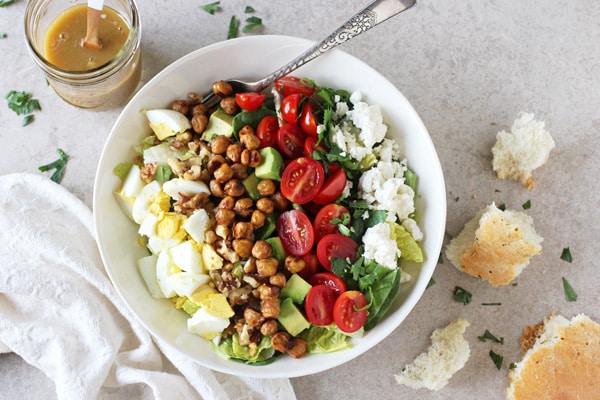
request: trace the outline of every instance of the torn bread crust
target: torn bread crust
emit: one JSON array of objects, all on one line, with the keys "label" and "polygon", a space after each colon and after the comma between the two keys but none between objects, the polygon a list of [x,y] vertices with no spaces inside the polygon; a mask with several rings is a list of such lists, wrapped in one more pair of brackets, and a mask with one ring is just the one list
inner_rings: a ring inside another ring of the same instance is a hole
[{"label": "torn bread crust", "polygon": [[[599,398],[600,388],[600,326],[585,315],[581,314],[569,320],[559,315],[553,315],[547,318],[540,324],[527,327],[521,340],[522,349],[526,349],[524,357],[509,373],[510,384],[506,391],[508,400],[558,399],[563,400],[595,400]],[[536,338],[528,349],[532,338]]]}]

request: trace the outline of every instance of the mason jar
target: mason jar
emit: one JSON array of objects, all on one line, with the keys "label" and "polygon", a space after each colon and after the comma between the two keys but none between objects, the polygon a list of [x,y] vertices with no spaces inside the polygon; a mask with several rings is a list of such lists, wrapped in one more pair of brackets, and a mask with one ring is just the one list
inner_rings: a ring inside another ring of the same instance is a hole
[{"label": "mason jar", "polygon": [[46,75],[48,83],[63,100],[79,108],[93,110],[106,110],[119,106],[129,99],[136,89],[139,83],[141,75],[141,25],[137,7],[134,0],[104,0],[104,7],[110,7],[118,14],[129,27],[129,34],[120,50],[111,58],[102,64],[83,70],[70,70],[59,67],[50,62],[46,53],[45,41],[47,32],[56,19],[72,7],[88,4],[86,0],[28,0],[25,12],[25,31],[27,44],[31,55],[34,61]]}]

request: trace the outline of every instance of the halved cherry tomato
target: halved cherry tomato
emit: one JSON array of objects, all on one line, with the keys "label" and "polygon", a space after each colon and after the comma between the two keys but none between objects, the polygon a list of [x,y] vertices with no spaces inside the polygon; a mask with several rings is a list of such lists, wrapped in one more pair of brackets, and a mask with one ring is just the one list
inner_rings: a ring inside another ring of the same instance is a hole
[{"label": "halved cherry tomato", "polygon": [[354,262],[357,254],[358,246],[355,241],[348,237],[339,233],[333,233],[325,236],[317,243],[317,256],[322,266],[329,271],[331,271],[331,258],[348,258]]},{"label": "halved cherry tomato", "polygon": [[344,332],[349,333],[356,332],[363,326],[366,320],[368,312],[366,308],[367,304],[365,296],[360,291],[354,290],[343,292],[334,303],[333,314],[333,318],[338,328]]},{"label": "halved cherry tomato", "polygon": [[266,97],[267,96],[261,93],[251,92],[245,92],[241,93],[236,93],[235,96],[236,102],[239,107],[247,111],[254,111],[261,107]]},{"label": "halved cherry tomato", "polygon": [[318,204],[325,204],[333,202],[339,198],[343,192],[346,186],[347,178],[344,170],[342,168],[328,177],[327,177],[323,185],[320,190],[314,198],[313,201]]},{"label": "halved cherry tomato", "polygon": [[317,146],[318,138],[319,137],[313,136],[307,136],[305,140],[303,150],[304,148],[304,155],[308,157],[311,157],[314,151],[318,150],[322,151],[326,153],[329,151],[322,140]]},{"label": "halved cherry tomato", "polygon": [[305,267],[297,273],[305,280],[309,280],[311,276],[317,273],[322,270],[315,252],[309,252],[301,257],[305,263]]},{"label": "halved cherry tomato", "polygon": [[298,126],[294,124],[287,123],[279,128],[276,138],[277,148],[283,156],[289,159],[294,159],[302,156],[303,152],[303,145],[306,136]]},{"label": "halved cherry tomato", "polygon": [[302,102],[305,97],[300,94],[293,94],[283,98],[280,108],[282,118],[287,122],[296,125],[301,112]]},{"label": "halved cherry tomato", "polygon": [[278,218],[276,224],[277,232],[284,248],[289,254],[296,256],[301,256],[309,253],[314,243],[314,231],[309,219],[302,211],[293,209],[282,213]]},{"label": "halved cherry tomato", "polygon": [[292,202],[298,204],[304,204],[310,202],[319,191],[324,181],[324,169],[321,163],[311,158],[305,157],[301,157],[293,160],[286,166],[282,174],[280,188],[282,195]]},{"label": "halved cherry tomato", "polygon": [[306,96],[311,96],[315,92],[315,88],[308,81],[300,79],[294,76],[285,76],[275,81],[275,87],[278,92],[282,92],[284,96],[288,96],[291,94],[302,94]]},{"label": "halved cherry tomato", "polygon": [[332,220],[337,218],[341,219],[345,213],[349,214],[349,210],[344,206],[332,203],[323,207],[315,216],[313,226],[315,234],[315,240],[317,243],[325,236],[332,233],[337,233],[339,232],[337,224],[330,223]]},{"label": "halved cherry tomato", "polygon": [[321,285],[317,285],[310,288],[305,298],[305,310],[307,318],[313,325],[320,326],[330,325],[333,321],[333,310],[336,299],[335,291],[326,285],[322,284]]},{"label": "halved cherry tomato", "polygon": [[298,121],[299,125],[304,132],[308,135],[313,136],[318,136],[317,128],[319,123],[317,117],[315,113],[315,105],[311,102],[307,102],[302,106],[302,110]]},{"label": "halved cherry tomato", "polygon": [[346,291],[346,285],[343,279],[331,272],[322,272],[314,274],[309,280],[309,283],[314,286],[322,284],[326,285],[333,289],[336,295],[336,297],[339,296]]},{"label": "halved cherry tomato", "polygon": [[268,115],[264,117],[259,123],[256,129],[255,135],[260,139],[260,148],[269,147],[273,147],[275,144],[277,134],[279,129],[279,125],[277,117]]}]

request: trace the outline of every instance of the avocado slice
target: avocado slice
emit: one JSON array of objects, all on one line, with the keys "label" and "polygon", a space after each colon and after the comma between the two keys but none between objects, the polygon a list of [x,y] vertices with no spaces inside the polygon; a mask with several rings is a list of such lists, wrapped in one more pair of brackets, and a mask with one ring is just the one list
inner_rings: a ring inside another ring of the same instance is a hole
[{"label": "avocado slice", "polygon": [[231,137],[233,134],[233,120],[234,116],[228,114],[220,108],[214,112],[210,115],[208,123],[202,135],[202,139],[206,141],[210,141],[214,137],[220,135]]},{"label": "avocado slice", "polygon": [[293,302],[291,298],[287,298],[281,302],[280,307],[280,313],[278,320],[280,323],[286,330],[289,333],[293,336],[297,336],[301,332],[310,327],[310,324],[302,314],[301,312]]},{"label": "avocado slice", "polygon": [[290,278],[287,281],[286,286],[282,289],[280,294],[282,298],[291,298],[293,302],[297,303],[299,304],[303,302],[306,295],[312,286],[305,280],[297,274],[292,274]]},{"label": "avocado slice", "polygon": [[271,246],[272,252],[272,256],[276,258],[280,263],[284,262],[287,255],[288,255],[284,248],[283,247],[281,240],[278,236],[273,236],[275,237],[270,237],[264,240]]},{"label": "avocado slice", "polygon": [[261,163],[256,167],[255,172],[256,176],[261,179],[269,179],[277,181],[281,181],[281,172],[283,168],[283,159],[281,155],[277,150],[272,147],[266,147],[259,150],[259,153],[261,157]]},{"label": "avocado slice", "polygon": [[253,171],[247,178],[242,181],[247,193],[248,193],[249,197],[256,201],[257,200],[261,198],[261,196],[257,188],[257,186],[260,181],[260,180]]}]

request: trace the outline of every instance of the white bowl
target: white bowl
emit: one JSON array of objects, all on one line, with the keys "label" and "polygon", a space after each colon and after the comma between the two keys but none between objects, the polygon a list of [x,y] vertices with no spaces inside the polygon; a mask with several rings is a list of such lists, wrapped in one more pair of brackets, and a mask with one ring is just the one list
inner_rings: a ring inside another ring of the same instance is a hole
[{"label": "white bowl", "polygon": [[123,299],[144,326],[157,338],[204,366],[229,374],[266,378],[302,376],[319,372],[339,365],[367,351],[388,336],[403,321],[422,295],[436,266],[443,239],[446,215],[445,185],[440,163],[430,137],[420,118],[408,101],[389,81],[362,61],[339,50],[332,50],[293,73],[297,76],[311,78],[321,85],[353,91],[360,90],[370,104],[381,104],[385,121],[390,127],[388,136],[397,140],[412,169],[418,174],[419,182],[416,206],[421,216],[420,226],[425,235],[422,245],[426,259],[421,265],[409,265],[405,267],[413,279],[403,289],[386,317],[362,338],[353,340],[353,348],[329,354],[309,355],[297,360],[286,356],[269,365],[253,366],[224,359],[215,353],[208,342],[186,331],[186,314],[175,309],[170,301],[152,298],[137,271],[136,260],[146,252],[137,242],[137,226],[122,213],[112,194],[120,187],[120,179],[113,174],[113,168],[121,162],[131,161],[135,155],[133,147],[150,132],[142,110],[150,108],[165,107],[174,99],[185,98],[189,92],[206,92],[215,80],[230,78],[260,78],[294,58],[313,43],[303,39],[281,36],[254,36],[224,41],[195,51],[172,63],[144,86],[126,106],[117,120],[105,144],[98,167],[94,190],[94,216],[100,252],[109,277]]}]

